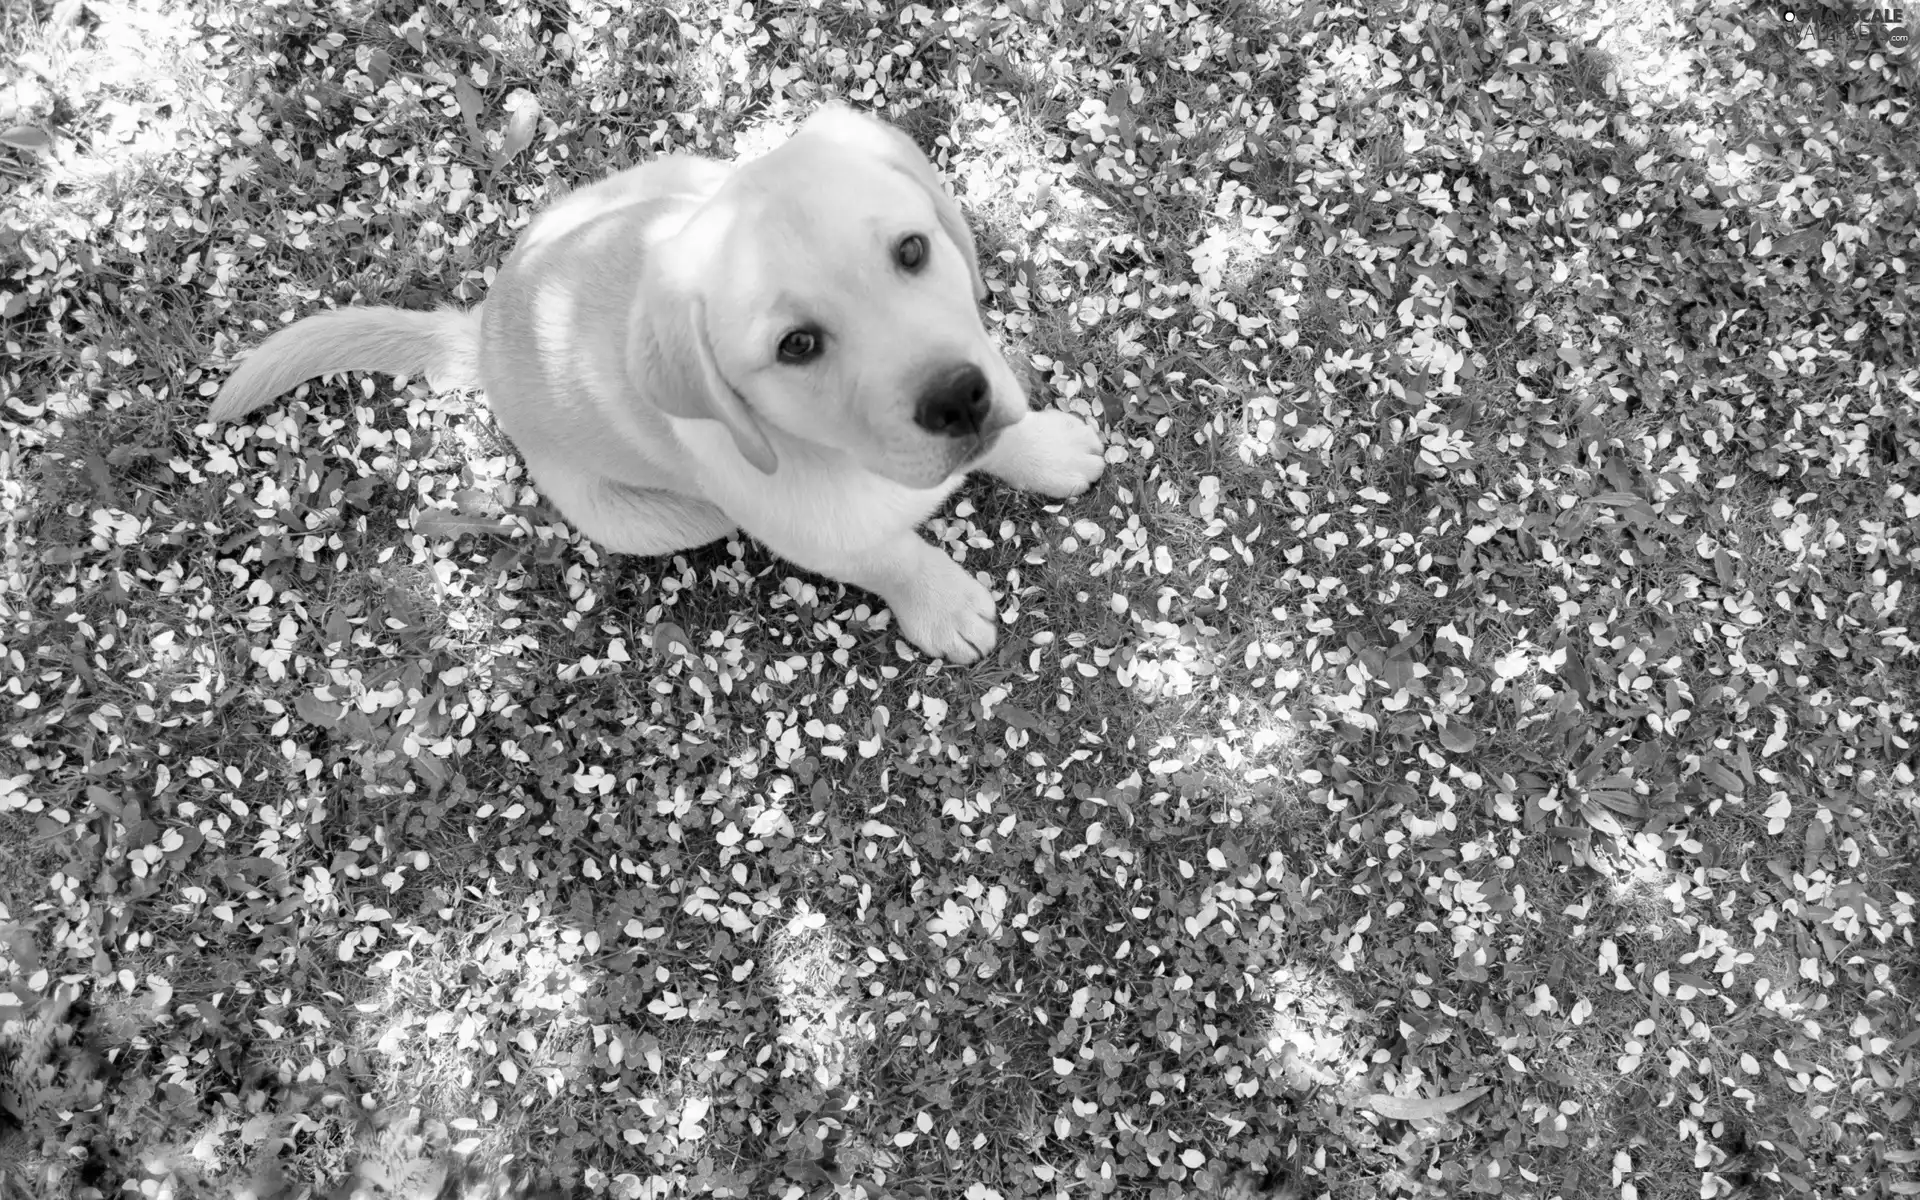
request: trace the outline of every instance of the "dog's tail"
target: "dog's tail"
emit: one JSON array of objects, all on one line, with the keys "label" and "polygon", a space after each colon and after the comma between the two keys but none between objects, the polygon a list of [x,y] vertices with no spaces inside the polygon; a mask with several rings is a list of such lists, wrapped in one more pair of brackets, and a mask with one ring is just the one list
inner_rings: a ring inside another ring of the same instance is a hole
[{"label": "dog's tail", "polygon": [[245,357],[220,390],[209,413],[215,422],[239,418],[306,380],[346,369],[423,376],[435,387],[477,387],[481,305],[468,310],[413,311],[390,307],[350,307],[321,312],[281,329]]}]

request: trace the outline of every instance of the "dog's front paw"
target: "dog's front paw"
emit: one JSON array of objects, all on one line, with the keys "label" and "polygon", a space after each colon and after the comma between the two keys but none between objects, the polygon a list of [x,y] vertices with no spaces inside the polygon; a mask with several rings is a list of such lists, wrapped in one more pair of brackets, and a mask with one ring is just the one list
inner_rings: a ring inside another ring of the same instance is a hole
[{"label": "dog's front paw", "polygon": [[1017,487],[1057,498],[1068,498],[1086,491],[1100,476],[1105,468],[1103,440],[1096,428],[1083,419],[1058,410],[1033,412],[1004,432],[984,468]]},{"label": "dog's front paw", "polygon": [[917,589],[913,599],[893,602],[903,635],[925,653],[962,665],[975,662],[993,649],[997,639],[998,615],[991,592],[949,559],[950,572],[941,572],[934,586]]}]

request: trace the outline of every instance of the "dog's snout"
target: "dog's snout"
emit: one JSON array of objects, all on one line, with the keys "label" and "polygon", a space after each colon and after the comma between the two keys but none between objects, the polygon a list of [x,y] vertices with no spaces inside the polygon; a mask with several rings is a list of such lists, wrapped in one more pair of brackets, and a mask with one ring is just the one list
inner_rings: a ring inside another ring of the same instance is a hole
[{"label": "dog's snout", "polygon": [[990,388],[983,370],[971,364],[966,364],[949,370],[933,380],[924,388],[918,400],[914,415],[915,424],[932,433],[952,437],[972,436],[980,433],[991,408]]}]

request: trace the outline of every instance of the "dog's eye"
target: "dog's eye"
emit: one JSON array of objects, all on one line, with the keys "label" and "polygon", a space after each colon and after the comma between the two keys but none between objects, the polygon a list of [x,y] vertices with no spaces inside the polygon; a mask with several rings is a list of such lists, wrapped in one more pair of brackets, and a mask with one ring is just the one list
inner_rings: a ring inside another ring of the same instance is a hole
[{"label": "dog's eye", "polygon": [[820,338],[815,331],[808,329],[795,329],[785,334],[778,345],[778,357],[782,362],[792,364],[804,363],[817,356],[820,351]]},{"label": "dog's eye", "polygon": [[896,261],[901,268],[911,272],[919,270],[925,262],[928,250],[926,239],[920,234],[909,234],[901,239],[896,245],[895,254]]}]

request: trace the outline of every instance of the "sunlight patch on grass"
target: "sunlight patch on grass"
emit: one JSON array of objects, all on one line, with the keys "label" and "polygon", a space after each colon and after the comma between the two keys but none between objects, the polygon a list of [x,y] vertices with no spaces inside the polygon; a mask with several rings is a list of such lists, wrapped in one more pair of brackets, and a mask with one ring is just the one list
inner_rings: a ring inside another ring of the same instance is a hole
[{"label": "sunlight patch on grass", "polygon": [[1279,1063],[1289,1088],[1297,1092],[1322,1087],[1344,1092],[1358,1089],[1366,1078],[1373,1041],[1366,1016],[1356,1005],[1333,973],[1298,964],[1285,964],[1275,970],[1269,982],[1273,993],[1272,1016],[1268,1031],[1268,1053]]},{"label": "sunlight patch on grass", "polygon": [[949,153],[948,173],[973,221],[998,232],[1008,247],[999,254],[1004,263],[1047,257],[1046,246],[1063,263],[1073,263],[1085,255],[1067,251],[1121,233],[1124,226],[1074,182],[1076,171],[1055,161],[1045,136],[1006,107],[993,100],[966,99],[960,103],[958,125],[965,131],[960,144]]},{"label": "sunlight patch on grass", "polygon": [[1312,750],[1301,728],[1283,706],[1235,697],[1229,697],[1227,720],[1233,722],[1220,752],[1224,763],[1231,770],[1244,771],[1244,780],[1251,785],[1284,785],[1281,790],[1291,793],[1297,785],[1297,772]]},{"label": "sunlight patch on grass", "polygon": [[589,1040],[589,1024],[580,1009],[581,1000],[602,982],[582,938],[544,919],[522,927],[512,940],[525,940],[516,950],[489,937],[478,946],[463,946],[423,928],[415,929],[407,947],[381,953],[368,972],[374,987],[354,1005],[354,1020],[342,1034],[350,1044],[367,1047],[374,1066],[374,1094],[384,1112],[412,1112],[452,1127],[457,1151],[496,1159],[514,1142],[521,1119],[515,1112],[564,1096],[580,1071]]},{"label": "sunlight patch on grass", "polygon": [[0,93],[0,126],[29,125],[51,135],[50,149],[40,160],[46,168],[45,190],[18,189],[11,200],[40,217],[86,209],[91,191],[103,182],[167,162],[181,146],[213,123],[225,102],[225,89],[205,72],[199,32],[189,17],[168,0],[131,0],[55,6],[56,20],[11,22],[0,33],[0,58],[16,66]]},{"label": "sunlight patch on grass", "polygon": [[1687,31],[1671,0],[1604,0],[1549,8],[1547,19],[1582,38],[1609,61],[1609,78],[1626,98],[1671,106],[1687,100],[1695,85],[1698,70],[1697,51],[1689,44]]},{"label": "sunlight patch on grass", "polygon": [[860,1059],[873,1036],[873,1029],[860,1027],[850,1015],[852,950],[845,936],[820,913],[803,908],[768,941],[767,986],[774,996],[782,1019],[778,1037],[783,1049],[782,1076],[807,1075],[822,1089],[832,1089],[859,1073]]}]

